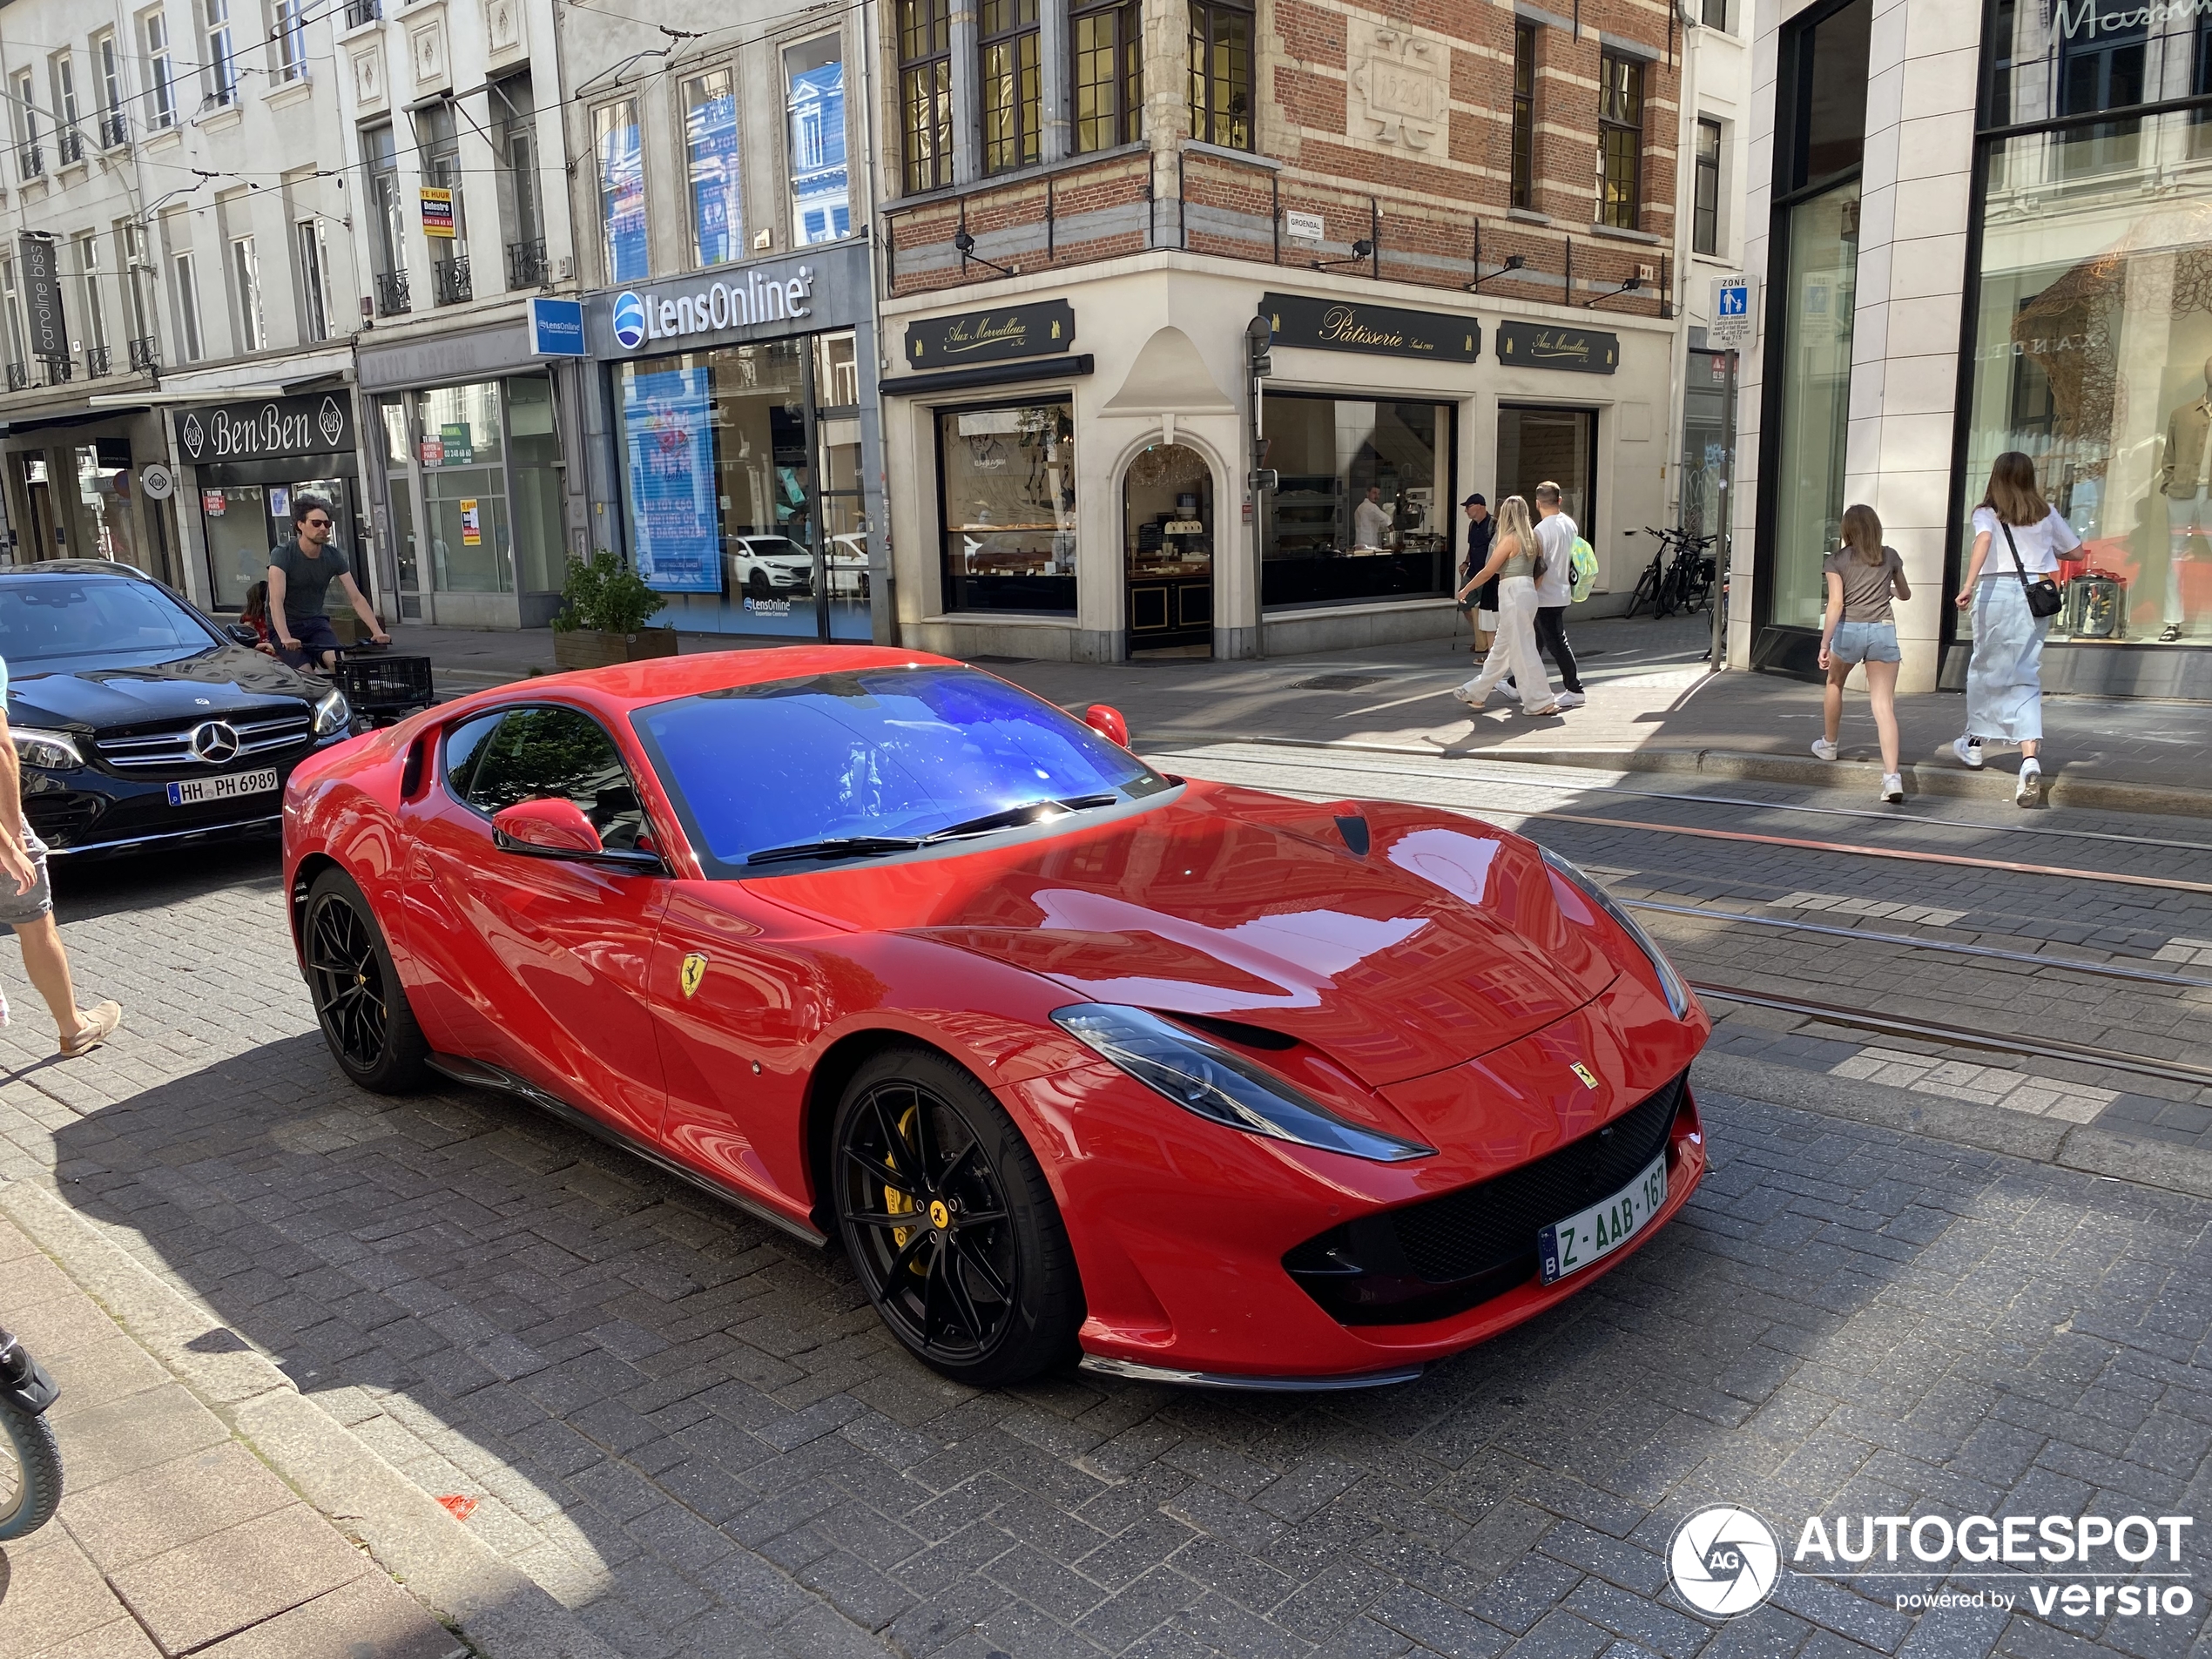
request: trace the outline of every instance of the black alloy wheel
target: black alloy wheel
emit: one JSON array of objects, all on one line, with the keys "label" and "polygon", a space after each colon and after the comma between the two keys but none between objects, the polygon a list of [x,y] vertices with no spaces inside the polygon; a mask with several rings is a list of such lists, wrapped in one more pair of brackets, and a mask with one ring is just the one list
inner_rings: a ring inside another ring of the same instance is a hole
[{"label": "black alloy wheel", "polygon": [[1083,1305],[1071,1249],[1042,1170],[1010,1118],[976,1079],[934,1052],[902,1049],[876,1057],[849,1084],[833,1129],[835,1203],[847,1253],[881,1317],[911,1352],[948,1377],[980,1387],[1017,1382],[1073,1359]]},{"label": "black alloy wheel", "polygon": [[428,1045],[416,1024],[382,936],[364,896],[354,881],[334,868],[317,878],[308,895],[301,931],[305,969],[318,1020],[334,1056],[352,1081],[375,1092],[396,1094],[417,1086],[423,1081]]},{"label": "black alloy wheel", "polygon": [[748,578],[747,585],[750,595],[757,600],[767,599],[772,596],[772,584],[770,577],[765,570],[756,567]]}]

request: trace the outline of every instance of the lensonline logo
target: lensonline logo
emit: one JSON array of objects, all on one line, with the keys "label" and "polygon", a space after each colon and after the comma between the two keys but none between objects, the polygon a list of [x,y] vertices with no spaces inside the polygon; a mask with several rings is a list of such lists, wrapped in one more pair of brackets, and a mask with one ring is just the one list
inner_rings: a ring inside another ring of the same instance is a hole
[{"label": "lensonline logo", "polygon": [[625,291],[616,296],[611,314],[612,331],[617,341],[625,350],[634,349],[646,339],[647,325],[644,303],[634,291]]}]

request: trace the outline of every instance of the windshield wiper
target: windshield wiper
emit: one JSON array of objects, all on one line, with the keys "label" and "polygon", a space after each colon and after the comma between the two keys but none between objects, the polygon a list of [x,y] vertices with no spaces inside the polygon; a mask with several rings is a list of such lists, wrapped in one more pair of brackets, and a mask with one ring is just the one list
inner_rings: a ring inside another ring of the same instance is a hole
[{"label": "windshield wiper", "polygon": [[922,838],[887,836],[855,836],[827,839],[765,849],[748,854],[745,861],[749,866],[794,860],[869,855],[913,850],[924,845]]},{"label": "windshield wiper", "polygon": [[1023,826],[1038,820],[1042,810],[1056,807],[1070,813],[1118,804],[1122,797],[1116,792],[1110,792],[1056,799],[1048,799],[1029,801],[937,830],[921,839],[926,845],[1001,828]]}]

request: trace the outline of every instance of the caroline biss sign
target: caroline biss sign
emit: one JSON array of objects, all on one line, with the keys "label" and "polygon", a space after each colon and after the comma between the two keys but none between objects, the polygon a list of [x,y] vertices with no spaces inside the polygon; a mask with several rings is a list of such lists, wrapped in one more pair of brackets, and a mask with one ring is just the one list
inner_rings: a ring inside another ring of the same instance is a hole
[{"label": "caroline biss sign", "polygon": [[183,459],[193,466],[307,454],[341,454],[354,448],[348,397],[334,393],[233,401],[189,408],[175,415],[177,436]]}]

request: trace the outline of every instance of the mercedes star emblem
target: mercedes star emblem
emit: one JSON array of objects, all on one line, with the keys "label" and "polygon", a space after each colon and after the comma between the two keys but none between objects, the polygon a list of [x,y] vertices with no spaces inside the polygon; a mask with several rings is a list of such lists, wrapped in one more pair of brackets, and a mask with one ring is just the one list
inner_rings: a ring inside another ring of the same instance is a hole
[{"label": "mercedes star emblem", "polygon": [[240,749],[240,741],[235,730],[225,721],[209,720],[195,727],[189,736],[188,745],[192,753],[201,761],[211,765],[222,765],[235,759]]}]

